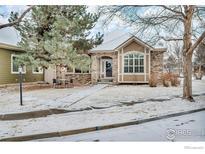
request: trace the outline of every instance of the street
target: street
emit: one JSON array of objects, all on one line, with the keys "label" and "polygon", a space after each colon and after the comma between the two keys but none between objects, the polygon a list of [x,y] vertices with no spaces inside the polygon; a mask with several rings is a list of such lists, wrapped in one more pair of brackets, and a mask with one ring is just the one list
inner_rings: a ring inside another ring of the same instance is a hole
[{"label": "street", "polygon": [[123,127],[118,128],[99,131],[68,136],[62,137],[51,138],[47,138],[39,140],[37,141],[205,141],[205,125],[204,121],[205,115],[205,111],[201,111],[201,112],[194,113],[186,115],[175,117],[159,120],[142,124]]}]

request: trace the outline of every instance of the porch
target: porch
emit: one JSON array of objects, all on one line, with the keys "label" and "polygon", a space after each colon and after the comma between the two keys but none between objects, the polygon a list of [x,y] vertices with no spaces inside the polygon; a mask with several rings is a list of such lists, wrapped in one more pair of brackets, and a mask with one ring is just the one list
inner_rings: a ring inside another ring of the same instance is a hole
[{"label": "porch", "polygon": [[92,70],[91,76],[92,74],[91,80],[92,78],[92,83],[116,83],[117,81],[117,55],[113,53],[102,53],[104,54],[93,55],[92,58]]}]

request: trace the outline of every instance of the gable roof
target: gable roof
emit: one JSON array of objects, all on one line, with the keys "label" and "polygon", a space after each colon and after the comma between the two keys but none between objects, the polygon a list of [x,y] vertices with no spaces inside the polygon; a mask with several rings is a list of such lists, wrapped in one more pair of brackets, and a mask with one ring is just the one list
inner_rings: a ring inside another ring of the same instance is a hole
[{"label": "gable roof", "polygon": [[24,52],[24,50],[14,45],[7,44],[5,43],[0,43],[0,49],[5,49],[9,50],[16,51]]},{"label": "gable roof", "polygon": [[117,31],[115,31],[110,33],[106,35],[105,35],[103,43],[94,48],[90,50],[91,53],[99,51],[113,52],[113,51],[118,49],[125,45],[128,42],[134,40],[140,44],[147,47],[147,48],[154,49],[154,48],[141,40],[134,35],[134,34]]}]

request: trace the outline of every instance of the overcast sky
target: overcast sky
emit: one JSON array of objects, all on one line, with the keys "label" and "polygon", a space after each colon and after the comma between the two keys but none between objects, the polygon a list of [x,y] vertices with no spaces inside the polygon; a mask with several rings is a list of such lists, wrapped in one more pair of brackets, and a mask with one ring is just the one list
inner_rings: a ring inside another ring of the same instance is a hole
[{"label": "overcast sky", "polygon": [[[17,31],[12,27],[8,27],[6,28],[0,29],[0,42],[3,43],[13,44],[13,45],[17,44],[18,41],[20,41],[20,36],[19,36]],[[25,6],[17,5],[19,6],[7,5],[2,6],[1,4],[0,9],[0,14],[4,15],[2,16],[4,17],[0,16],[0,23],[6,23],[8,22],[8,18],[10,14],[11,11],[19,12],[21,13],[25,8]]]},{"label": "overcast sky", "polygon": [[[99,19],[99,20],[94,28],[93,27],[92,34],[98,33],[96,32],[106,33],[111,31],[116,30],[116,29],[125,31],[129,29],[125,24],[124,25],[120,19],[116,19],[111,23],[107,26],[103,26],[102,23],[103,19]],[[14,28],[10,27],[8,28],[6,28],[0,29],[0,42],[2,43],[6,43],[16,45],[19,40],[20,42],[20,37],[18,33]],[[19,6],[13,5],[6,5],[2,6],[1,4],[0,9],[0,14],[2,14],[5,16],[1,17],[0,15],[0,23],[4,23],[8,22],[8,18],[11,11],[19,12],[21,13],[25,8],[25,6],[23,6],[17,5]],[[88,10],[91,12],[96,12],[97,10],[97,6],[88,6]]]}]

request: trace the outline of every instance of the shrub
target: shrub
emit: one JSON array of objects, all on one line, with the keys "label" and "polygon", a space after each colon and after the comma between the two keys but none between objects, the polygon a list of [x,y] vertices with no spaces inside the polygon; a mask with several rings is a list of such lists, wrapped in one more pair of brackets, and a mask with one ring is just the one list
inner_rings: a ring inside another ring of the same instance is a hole
[{"label": "shrub", "polygon": [[163,82],[163,86],[167,87],[172,86],[177,86],[181,83],[180,82],[178,78],[178,75],[177,75],[173,73],[164,73],[162,78]]},{"label": "shrub", "polygon": [[170,73],[163,73],[162,78],[163,86],[165,87],[169,87],[170,86],[170,82],[171,78]]},{"label": "shrub", "polygon": [[178,86],[180,83],[178,77],[179,76],[175,74],[171,74],[171,85],[174,86]]},{"label": "shrub", "polygon": [[150,76],[149,81],[149,86],[152,87],[157,87],[157,79],[158,81],[157,74],[156,73],[152,73]]}]

